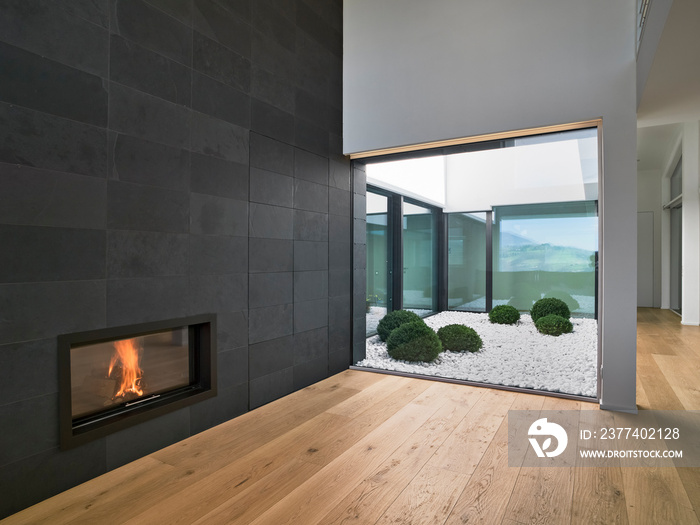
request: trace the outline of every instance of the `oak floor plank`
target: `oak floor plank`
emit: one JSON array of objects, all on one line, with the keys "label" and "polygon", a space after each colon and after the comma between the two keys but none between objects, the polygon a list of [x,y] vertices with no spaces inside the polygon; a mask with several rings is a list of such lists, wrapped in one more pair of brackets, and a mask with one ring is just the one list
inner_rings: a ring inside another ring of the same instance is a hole
[{"label": "oak floor plank", "polygon": [[668,381],[673,391],[686,410],[700,410],[700,366],[683,356],[654,355],[653,358],[660,371]]},{"label": "oak floor plank", "polygon": [[473,407],[451,435],[437,450],[430,462],[431,466],[465,474],[470,476],[474,471],[514,401],[516,394],[512,392],[492,390],[482,397],[479,403]]},{"label": "oak floor plank", "polygon": [[277,525],[302,523],[307,524],[316,523],[343,499],[345,495],[372,472],[414,432],[424,424],[436,411],[435,407],[409,403],[393,416],[326,466],[315,476],[300,486],[251,523],[262,525],[273,524]]},{"label": "oak floor plank", "polygon": [[433,416],[367,477],[360,482],[339,504],[323,517],[321,523],[334,525],[346,523],[359,524],[374,524],[433,455],[435,451],[450,435],[478,399],[471,396],[465,396],[465,402],[459,403],[450,400],[437,410]]},{"label": "oak floor plank", "polygon": [[[494,525],[504,522],[505,511],[520,471],[520,467],[510,467],[508,463],[508,419],[503,420],[460,496],[446,522],[447,525],[467,524]],[[539,411],[544,401],[544,397],[521,394],[517,394],[510,408],[512,410],[534,410]]]},{"label": "oak floor plank", "polygon": [[452,510],[457,499],[470,476],[460,473],[430,466],[425,466],[420,472],[406,487],[399,496],[376,523],[379,525],[398,524],[425,525],[435,525],[444,523]]},{"label": "oak floor plank", "polygon": [[590,525],[625,525],[629,523],[627,514],[622,475],[620,465],[613,467],[602,467],[598,468],[584,467],[575,469],[573,497],[573,505],[571,519],[571,524]]}]

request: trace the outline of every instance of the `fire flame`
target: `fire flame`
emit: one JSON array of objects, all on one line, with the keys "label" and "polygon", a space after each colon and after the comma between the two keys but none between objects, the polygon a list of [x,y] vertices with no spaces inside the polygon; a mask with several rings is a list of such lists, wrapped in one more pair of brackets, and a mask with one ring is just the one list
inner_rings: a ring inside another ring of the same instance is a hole
[{"label": "fire flame", "polygon": [[133,393],[139,396],[143,395],[143,391],[140,387],[140,383],[142,375],[142,371],[139,366],[139,359],[138,350],[135,339],[127,339],[113,342],[115,351],[111,359],[108,374],[110,377],[115,365],[120,361],[122,371],[120,388],[114,397],[123,397],[128,393]]}]

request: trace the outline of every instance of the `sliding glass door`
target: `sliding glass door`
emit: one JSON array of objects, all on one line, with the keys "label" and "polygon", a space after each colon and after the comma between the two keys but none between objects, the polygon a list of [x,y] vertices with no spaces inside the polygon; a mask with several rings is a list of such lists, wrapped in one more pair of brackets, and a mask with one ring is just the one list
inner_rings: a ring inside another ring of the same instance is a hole
[{"label": "sliding glass door", "polygon": [[437,311],[437,282],[438,276],[437,253],[437,214],[434,209],[418,205],[404,200],[403,211],[403,309],[412,310],[422,316]]},{"label": "sliding glass door", "polygon": [[487,274],[487,226],[490,219],[490,213],[482,212],[475,213],[454,213],[448,215],[448,256],[448,309],[477,312],[484,312],[488,310],[487,299],[487,284],[489,276]]},{"label": "sliding glass door", "polygon": [[366,195],[367,211],[366,217],[367,241],[367,278],[366,307],[367,311],[366,334],[375,333],[378,321],[391,309],[391,284],[390,280],[392,255],[391,250],[391,236],[390,197],[385,195],[368,190]]},{"label": "sliding glass door", "polygon": [[597,205],[595,201],[537,204],[494,207],[493,248],[493,304],[509,304],[522,311],[528,311],[534,302],[543,297],[556,297],[566,301],[574,317],[595,317],[597,292],[595,268],[598,245],[598,228]]}]

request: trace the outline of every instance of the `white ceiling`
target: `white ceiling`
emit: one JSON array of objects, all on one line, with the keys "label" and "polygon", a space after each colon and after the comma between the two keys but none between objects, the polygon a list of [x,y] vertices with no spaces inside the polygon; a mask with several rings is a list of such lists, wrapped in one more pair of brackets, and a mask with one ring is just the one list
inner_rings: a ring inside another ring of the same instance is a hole
[{"label": "white ceiling", "polygon": [[660,39],[638,109],[638,170],[662,169],[666,166],[680,129],[679,123],[700,120],[700,0],[674,0]]}]

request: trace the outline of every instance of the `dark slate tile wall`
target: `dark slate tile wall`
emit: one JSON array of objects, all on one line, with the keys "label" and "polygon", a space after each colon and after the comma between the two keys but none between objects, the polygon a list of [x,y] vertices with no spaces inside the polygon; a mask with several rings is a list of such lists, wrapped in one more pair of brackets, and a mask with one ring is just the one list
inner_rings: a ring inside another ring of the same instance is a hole
[{"label": "dark slate tile wall", "polygon": [[[0,11],[0,246],[0,443],[0,517],[349,367],[352,358],[353,188],[349,161],[342,156],[342,0],[5,0]],[[57,334],[199,314],[207,312],[218,314],[218,397],[67,452],[58,449]]]}]

